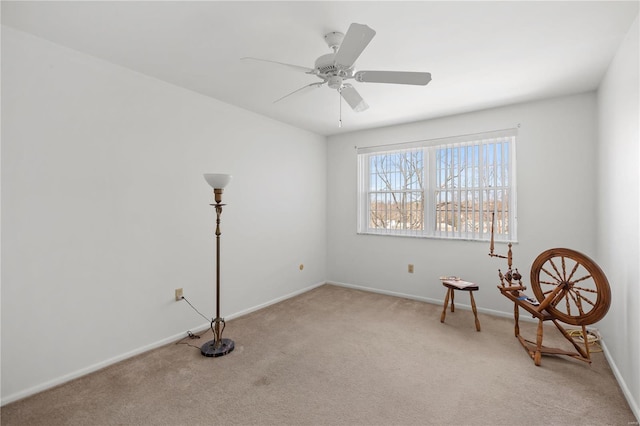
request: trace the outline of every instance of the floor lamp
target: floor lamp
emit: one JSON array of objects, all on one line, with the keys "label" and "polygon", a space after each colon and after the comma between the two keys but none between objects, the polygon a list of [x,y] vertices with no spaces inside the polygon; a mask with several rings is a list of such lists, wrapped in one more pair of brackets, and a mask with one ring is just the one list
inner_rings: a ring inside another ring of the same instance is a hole
[{"label": "floor lamp", "polygon": [[217,357],[226,355],[234,350],[234,342],[230,339],[222,338],[222,333],[225,327],[225,321],[220,316],[220,218],[224,204],[221,203],[224,189],[231,179],[231,175],[225,174],[204,174],[204,177],[208,184],[213,188],[215,203],[210,205],[215,207],[216,215],[216,228],[215,232],[216,238],[216,318],[210,323],[214,334],[214,339],[205,343],[201,348],[202,355],[209,357]]}]

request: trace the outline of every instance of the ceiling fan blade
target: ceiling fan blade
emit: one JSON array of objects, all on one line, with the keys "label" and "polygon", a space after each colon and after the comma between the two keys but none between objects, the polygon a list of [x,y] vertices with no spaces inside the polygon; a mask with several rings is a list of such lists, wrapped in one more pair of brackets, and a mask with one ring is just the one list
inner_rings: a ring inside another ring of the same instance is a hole
[{"label": "ceiling fan blade", "polygon": [[318,87],[322,86],[325,82],[316,82],[318,83],[313,83],[302,87],[278,99],[272,103],[276,103],[294,94],[302,91],[309,88],[314,87]]},{"label": "ceiling fan blade", "polygon": [[370,107],[368,105],[354,87],[349,84],[345,84],[340,90],[341,95],[354,111],[359,112],[364,111]]},{"label": "ceiling fan blade", "polygon": [[347,69],[351,68],[357,59],[375,35],[375,31],[366,25],[354,23],[352,23],[349,28],[335,56],[335,63]]},{"label": "ceiling fan blade", "polygon": [[311,68],[305,67],[291,64],[274,61],[251,57],[244,57],[240,59],[243,60],[251,60],[264,62],[277,64],[298,71],[300,71],[311,74],[315,71]]},{"label": "ceiling fan blade", "polygon": [[357,81],[362,82],[385,83],[418,85],[427,85],[431,80],[431,74],[427,72],[413,72],[391,71],[359,71],[355,73],[354,77]]}]

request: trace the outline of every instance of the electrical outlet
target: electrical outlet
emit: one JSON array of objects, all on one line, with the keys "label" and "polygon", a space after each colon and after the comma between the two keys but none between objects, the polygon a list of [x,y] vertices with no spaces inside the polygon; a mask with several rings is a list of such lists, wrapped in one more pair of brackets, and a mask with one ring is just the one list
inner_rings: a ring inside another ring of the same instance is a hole
[{"label": "electrical outlet", "polygon": [[414,265],[412,264],[408,264],[408,273],[414,273]]},{"label": "electrical outlet", "polygon": [[180,301],[183,297],[183,288],[178,288],[176,289],[175,290],[175,299],[176,301]]}]

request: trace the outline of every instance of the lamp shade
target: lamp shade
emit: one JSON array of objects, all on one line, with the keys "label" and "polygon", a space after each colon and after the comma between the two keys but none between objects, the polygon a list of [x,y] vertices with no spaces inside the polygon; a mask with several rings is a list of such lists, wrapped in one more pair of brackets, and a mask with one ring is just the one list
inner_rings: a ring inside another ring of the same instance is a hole
[{"label": "lamp shade", "polygon": [[208,184],[214,189],[222,189],[226,187],[229,183],[231,179],[232,175],[226,174],[204,174],[204,177]]}]

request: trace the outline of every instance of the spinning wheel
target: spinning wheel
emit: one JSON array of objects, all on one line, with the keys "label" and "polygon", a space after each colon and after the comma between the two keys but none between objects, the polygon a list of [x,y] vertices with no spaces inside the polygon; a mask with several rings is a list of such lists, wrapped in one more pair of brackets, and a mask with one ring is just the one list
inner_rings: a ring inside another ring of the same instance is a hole
[{"label": "spinning wheel", "polygon": [[[573,250],[564,248],[552,248],[541,253],[533,262],[530,273],[531,286],[537,301],[525,294],[526,287],[521,280],[522,276],[517,269],[512,270],[512,243],[508,244],[507,256],[494,253],[494,216],[492,213],[491,239],[489,256],[507,259],[508,270],[503,274],[499,268],[500,284],[498,288],[502,294],[514,303],[514,334],[538,367],[541,363],[542,354],[563,355],[591,363],[586,326],[595,323],[604,317],[610,306],[611,293],[608,281],[602,270],[595,262],[585,255]],[[542,346],[545,321],[551,321],[565,338],[574,346],[576,352]],[[538,319],[538,324],[535,342],[524,338],[520,334],[519,321],[520,307]],[[577,344],[560,322],[580,327],[584,337],[584,348]]]},{"label": "spinning wheel", "polygon": [[585,255],[570,249],[562,248],[554,248],[542,252],[533,262],[530,275],[531,289],[540,303],[544,302],[551,294],[555,294],[545,308],[551,316],[567,324],[582,326],[592,324],[602,319],[609,309],[611,296],[608,280],[601,269],[595,262]]}]

